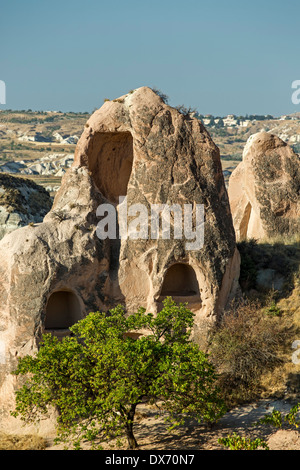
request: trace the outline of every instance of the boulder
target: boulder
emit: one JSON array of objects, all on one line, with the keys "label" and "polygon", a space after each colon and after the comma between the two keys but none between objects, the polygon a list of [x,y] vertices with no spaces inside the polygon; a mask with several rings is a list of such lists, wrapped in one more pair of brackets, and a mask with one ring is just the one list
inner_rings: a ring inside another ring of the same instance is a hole
[{"label": "boulder", "polygon": [[[170,295],[177,301],[184,301],[195,314],[194,340],[205,345],[207,330],[219,317],[238,286],[240,261],[218,149],[199,120],[183,114],[164,103],[161,97],[147,87],[142,87],[115,100],[108,101],[90,117],[76,148],[73,165],[62,178],[62,183],[55,197],[52,209],[38,226],[22,228],[4,237],[0,244],[0,343],[3,352],[0,367],[0,409],[2,413],[1,425],[11,426],[5,414],[13,405],[13,391],[18,384],[10,372],[16,366],[17,357],[36,352],[42,333],[48,331],[61,337],[67,334],[71,325],[92,311],[106,311],[119,304],[123,304],[129,314],[142,306],[155,314],[161,307],[163,299]],[[158,232],[151,212],[162,207],[165,211],[159,221],[165,230]],[[204,244],[201,237],[202,217],[197,218],[197,208],[204,209]],[[108,214],[107,225],[111,229],[105,234],[103,228]],[[180,225],[188,220],[193,233],[186,230],[187,223]]]},{"label": "boulder", "polygon": [[280,291],[284,288],[285,280],[284,276],[280,275],[275,269],[267,268],[265,269],[259,269],[257,273],[256,283],[258,289],[262,289]]},{"label": "boulder", "polygon": [[300,233],[300,156],[293,151],[285,142],[278,137],[266,132],[260,132],[248,138],[243,154],[243,159],[230,176],[228,191],[234,226],[238,240],[249,238],[260,239],[294,235]]}]

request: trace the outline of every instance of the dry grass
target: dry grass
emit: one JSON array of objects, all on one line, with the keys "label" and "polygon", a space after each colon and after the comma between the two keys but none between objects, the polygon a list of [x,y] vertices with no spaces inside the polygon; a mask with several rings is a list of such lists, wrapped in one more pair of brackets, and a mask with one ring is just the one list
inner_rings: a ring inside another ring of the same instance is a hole
[{"label": "dry grass", "polygon": [[[287,397],[299,399],[300,393],[300,364],[294,364],[292,360],[292,343],[300,338],[300,253],[299,234],[292,237],[283,237],[272,240],[268,239],[258,242],[251,240],[239,243],[240,252],[242,257],[241,276],[241,285],[244,292],[244,299],[248,299],[245,305],[240,305],[225,315],[212,344],[213,359],[222,375],[222,387],[226,396],[235,404],[258,398],[275,397]],[[256,282],[257,270],[270,268],[284,277],[285,281],[281,291],[257,287]]]},{"label": "dry grass", "polygon": [[264,388],[278,394],[281,392],[292,396],[299,397],[300,391],[300,364],[295,364],[292,360],[292,355],[295,351],[292,347],[292,343],[296,340],[300,340],[300,276],[297,272],[294,282],[295,286],[290,295],[286,298],[282,298],[277,304],[283,313],[281,320],[285,321],[286,324],[289,324],[291,333],[285,342],[285,348],[282,356],[283,364],[270,373],[265,373],[262,382]]},{"label": "dry grass", "polygon": [[233,305],[224,315],[220,323],[211,333],[210,357],[220,375],[220,385],[229,407],[260,398],[263,389],[261,382],[263,375],[268,374],[273,377],[274,370],[282,367],[285,361],[285,346],[291,333],[291,322],[280,317],[274,317],[267,315],[259,302],[255,301],[244,300],[241,302]]},{"label": "dry grass", "polygon": [[23,436],[0,433],[0,450],[44,450],[46,447],[46,440],[38,435],[25,435]]}]

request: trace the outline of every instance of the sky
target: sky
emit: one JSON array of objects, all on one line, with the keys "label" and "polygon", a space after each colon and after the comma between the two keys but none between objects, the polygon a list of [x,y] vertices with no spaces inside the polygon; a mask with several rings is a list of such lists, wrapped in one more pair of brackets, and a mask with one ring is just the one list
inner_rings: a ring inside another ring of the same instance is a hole
[{"label": "sky", "polygon": [[170,106],[183,105],[194,108],[201,114],[225,115],[270,114],[277,116],[300,111],[300,106],[292,103],[292,82],[300,79],[300,4],[299,0],[214,0],[153,0],[149,1],[139,0],[91,0],[87,2],[75,0],[0,0],[0,79],[6,84],[6,105],[0,105],[0,109],[20,109],[90,112],[102,105],[105,98],[113,99],[141,86],[155,87],[168,96]]}]

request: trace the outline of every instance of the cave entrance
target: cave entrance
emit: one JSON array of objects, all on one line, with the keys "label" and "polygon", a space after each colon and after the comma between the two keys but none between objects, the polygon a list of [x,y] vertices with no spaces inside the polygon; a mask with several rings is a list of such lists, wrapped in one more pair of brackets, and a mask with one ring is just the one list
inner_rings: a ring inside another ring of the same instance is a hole
[{"label": "cave entrance", "polygon": [[190,310],[197,313],[201,307],[201,301],[199,285],[194,269],[187,264],[181,263],[176,263],[167,270],[161,289],[160,295],[157,301],[157,306],[160,310],[163,306],[163,300],[167,297],[171,297],[177,303],[187,303]]},{"label": "cave entrance", "polygon": [[48,300],[46,308],[45,331],[50,332],[57,336],[65,336],[69,334],[69,328],[75,323],[81,319],[81,309],[79,301],[77,297],[73,292],[65,290],[58,291],[51,294]]},{"label": "cave entrance", "polygon": [[113,133],[97,133],[94,138],[93,143],[93,148],[89,160],[89,169],[92,173],[93,178],[95,183],[105,198],[114,204],[119,204],[119,196],[127,196],[127,188],[132,169],[133,161],[133,139],[130,132],[117,132]]},{"label": "cave entrance", "polygon": [[184,297],[188,297],[195,296],[199,295],[199,288],[198,283],[194,269],[190,266],[186,264],[181,263],[177,263],[170,267],[167,271],[162,287],[161,292],[161,296]]}]

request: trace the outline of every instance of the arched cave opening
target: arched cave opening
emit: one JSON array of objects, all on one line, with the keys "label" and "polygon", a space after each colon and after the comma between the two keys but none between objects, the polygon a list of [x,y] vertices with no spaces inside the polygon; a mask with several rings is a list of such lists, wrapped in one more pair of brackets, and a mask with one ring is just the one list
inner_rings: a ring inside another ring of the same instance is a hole
[{"label": "arched cave opening", "polygon": [[193,268],[186,264],[178,263],[173,265],[167,270],[162,287],[160,295],[162,297],[170,296],[173,297],[193,297],[195,296],[200,297],[198,281],[197,282],[196,274]]},{"label": "arched cave opening", "polygon": [[133,161],[133,139],[130,132],[119,132],[111,133],[108,132],[104,133],[98,133],[94,136],[93,143],[93,149],[89,157],[89,169],[92,173],[93,178],[96,185],[106,199],[115,204],[119,204],[119,196],[127,196],[127,188],[132,169]]},{"label": "arched cave opening", "polygon": [[46,309],[45,328],[46,332],[52,331],[55,334],[62,333],[67,330],[75,323],[81,319],[81,309],[79,301],[77,297],[73,292],[65,290],[60,290],[52,293],[49,298],[47,304]]}]

